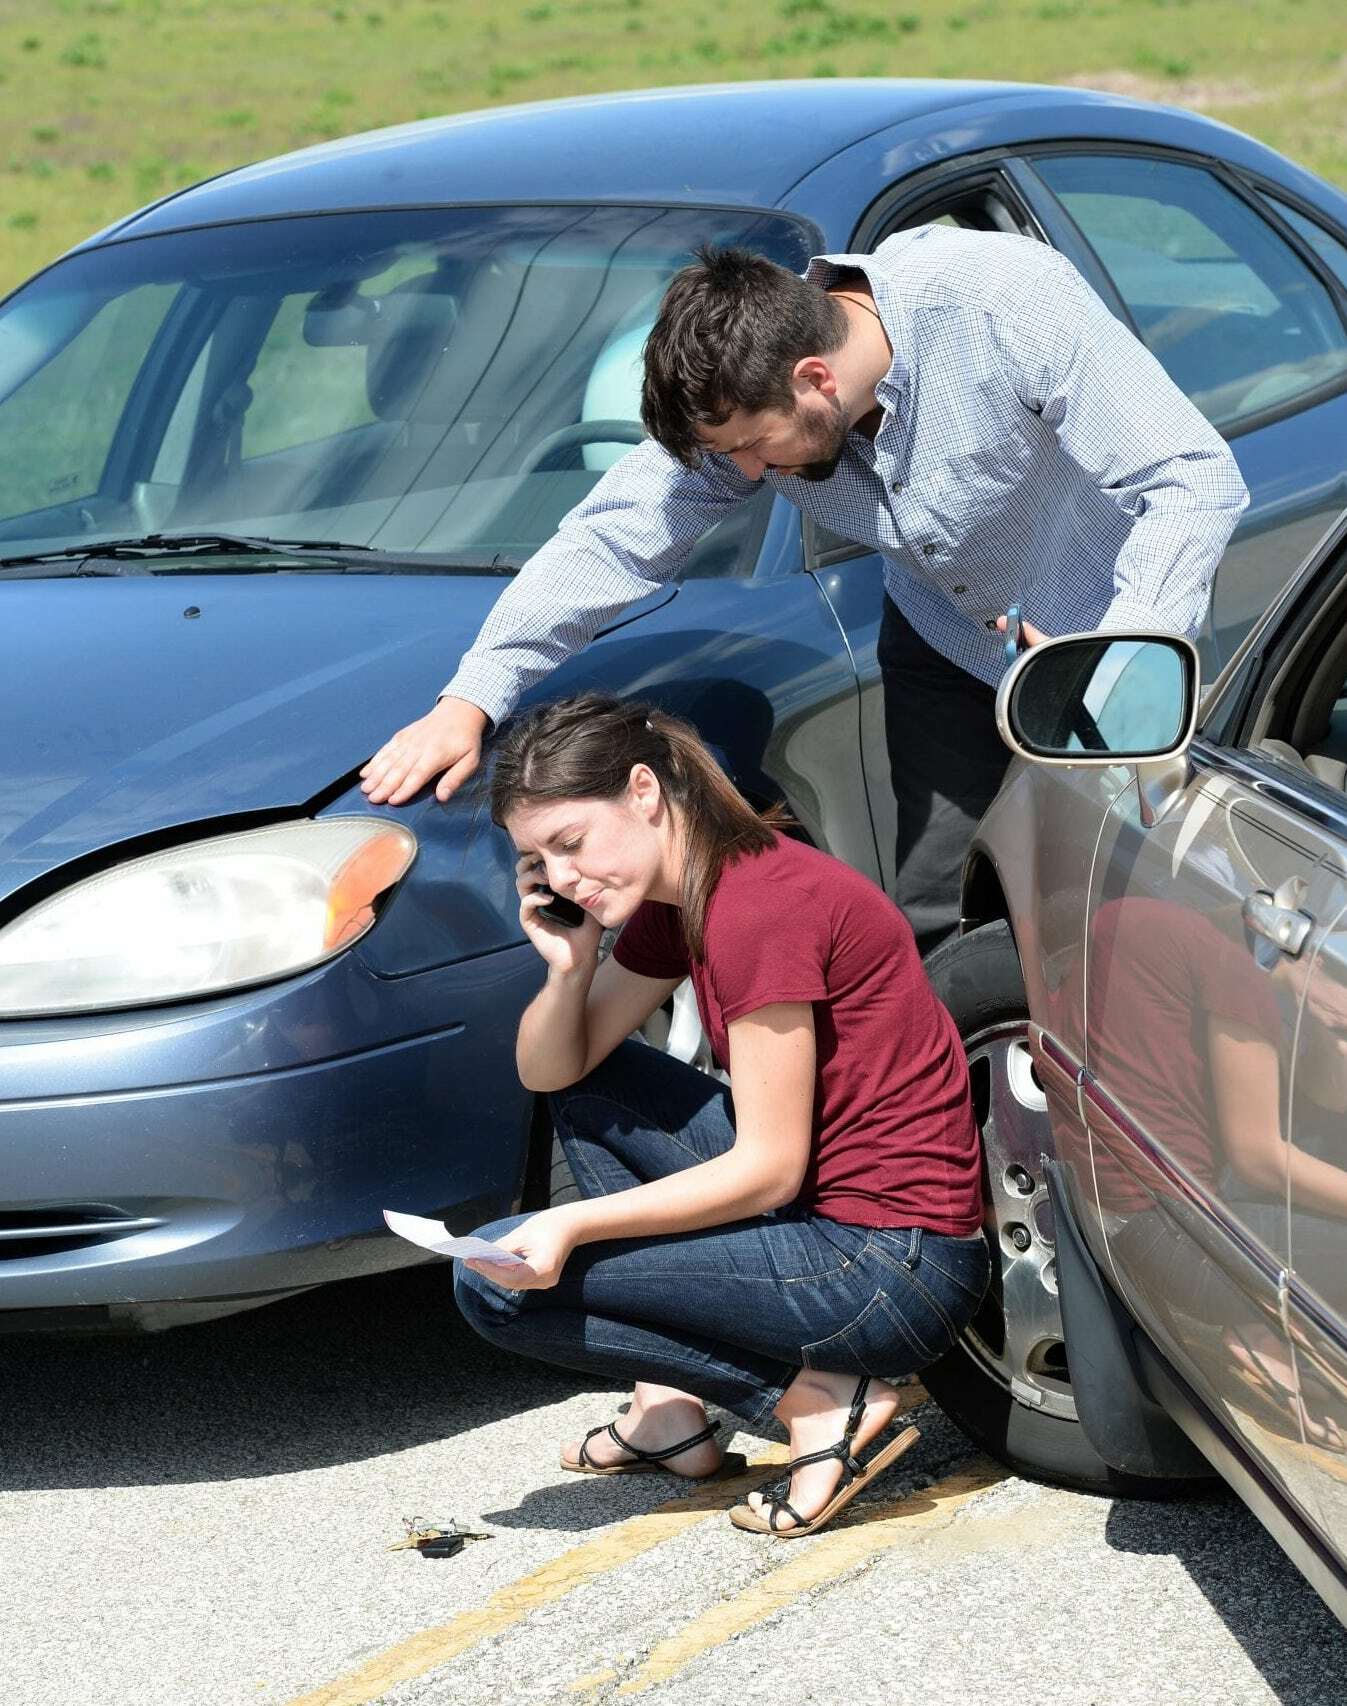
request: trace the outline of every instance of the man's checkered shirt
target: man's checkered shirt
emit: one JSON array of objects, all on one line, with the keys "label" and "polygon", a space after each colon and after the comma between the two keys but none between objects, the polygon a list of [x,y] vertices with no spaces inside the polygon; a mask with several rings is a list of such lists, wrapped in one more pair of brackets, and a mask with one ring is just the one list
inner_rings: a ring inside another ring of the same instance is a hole
[{"label": "man's checkered shirt", "polygon": [[[863,272],[894,354],[875,391],[883,419],[874,440],[851,431],[835,475],[820,483],[769,471],[765,481],[821,526],[883,555],[885,590],[920,635],[942,655],[989,684],[1005,669],[994,619],[1018,602],[1026,619],[1049,634],[1104,629],[1196,633],[1204,617],[1217,564],[1249,496],[1229,448],[1136,338],[1111,314],[1067,260],[1031,238],[929,225],[888,238],[873,254],[815,257],[804,276],[826,287],[843,271]],[[470,701],[498,722],[521,696],[628,606],[676,578],[697,541],[731,509],[762,489],[723,455],[708,454],[694,472],[648,439],[614,465],[504,591],[446,691]]]}]

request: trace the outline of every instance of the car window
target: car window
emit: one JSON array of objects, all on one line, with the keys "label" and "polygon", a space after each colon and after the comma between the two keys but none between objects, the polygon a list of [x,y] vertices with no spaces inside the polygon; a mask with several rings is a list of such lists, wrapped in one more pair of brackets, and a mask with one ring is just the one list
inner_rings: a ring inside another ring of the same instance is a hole
[{"label": "car window", "polygon": [[[0,454],[10,486],[0,508],[0,540],[13,554],[154,529],[212,530],[368,545],[391,552],[507,567],[531,556],[609,467],[640,441],[641,352],[669,280],[701,243],[740,244],[801,272],[816,244],[809,226],[779,213],[623,204],[393,209],[186,231],[79,252],[38,277],[0,309]],[[684,571],[694,577],[752,573],[771,492],[708,533]],[[91,521],[55,499],[98,488]],[[156,346],[153,333],[177,294],[187,307]],[[63,433],[82,449],[61,459],[48,452]],[[16,463],[2,452],[31,443],[44,450]]]},{"label": "car window", "polygon": [[[66,336],[70,299],[56,298],[37,306],[31,316],[16,316],[0,346],[0,396],[8,392],[0,409],[0,515],[77,504],[97,491],[119,421],[153,338],[178,293],[172,286],[147,284],[88,305],[88,311],[74,313]],[[39,350],[45,338],[57,344],[55,354],[29,372],[30,352]]]},{"label": "car window", "polygon": [[1208,171],[1164,160],[1091,154],[1047,156],[1035,161],[1036,168],[1069,212],[1109,274],[1150,350],[1214,425],[1227,432],[1272,409],[1283,408],[1347,377],[1347,332],[1326,288],[1268,222]]},{"label": "car window", "polygon": [[1347,285],[1347,245],[1331,235],[1319,224],[1288,204],[1269,196],[1268,200],[1278,213],[1315,251],[1342,284]]}]

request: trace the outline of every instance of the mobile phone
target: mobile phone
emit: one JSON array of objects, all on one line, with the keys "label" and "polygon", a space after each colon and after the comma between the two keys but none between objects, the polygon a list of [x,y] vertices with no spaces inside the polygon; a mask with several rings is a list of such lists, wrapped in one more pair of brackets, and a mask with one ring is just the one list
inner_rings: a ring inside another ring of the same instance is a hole
[{"label": "mobile phone", "polygon": [[1007,612],[1005,635],[1005,656],[1008,664],[1013,663],[1019,655],[1023,641],[1020,607],[1012,604]]},{"label": "mobile phone", "polygon": [[[586,912],[576,903],[553,893],[553,898],[538,910],[538,915],[549,921],[568,928],[576,928],[585,922]],[[541,874],[545,871],[542,861],[537,861],[533,868]],[[541,889],[548,888],[545,882],[536,886]]]}]

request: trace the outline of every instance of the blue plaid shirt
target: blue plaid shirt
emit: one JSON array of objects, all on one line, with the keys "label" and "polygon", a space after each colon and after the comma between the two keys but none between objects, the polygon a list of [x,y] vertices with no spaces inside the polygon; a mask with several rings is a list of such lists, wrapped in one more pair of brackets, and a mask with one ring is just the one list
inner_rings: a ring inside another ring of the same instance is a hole
[{"label": "blue plaid shirt", "polygon": [[[817,257],[805,276],[826,287],[844,270],[864,273],[894,356],[875,392],[883,417],[874,441],[853,430],[834,476],[819,483],[768,471],[765,481],[820,525],[883,556],[885,590],[920,635],[939,653],[988,684],[1000,678],[1005,656],[993,624],[1013,603],[1045,633],[1137,629],[1194,635],[1205,617],[1217,564],[1249,494],[1224,440],[1062,256],[1033,239],[930,224],[893,236],[871,254]],[[504,591],[445,691],[471,701],[498,722],[524,693],[634,602],[676,578],[700,536],[760,488],[723,455],[708,454],[693,472],[648,439],[613,466]]]}]

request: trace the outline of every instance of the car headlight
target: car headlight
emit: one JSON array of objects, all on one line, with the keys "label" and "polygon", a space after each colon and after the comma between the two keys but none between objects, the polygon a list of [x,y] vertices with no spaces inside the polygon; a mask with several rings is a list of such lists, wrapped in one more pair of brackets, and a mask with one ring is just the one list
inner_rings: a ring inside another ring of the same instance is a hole
[{"label": "car headlight", "polygon": [[264,982],[313,967],[355,943],[375,922],[374,901],[404,876],[416,853],[416,839],[408,830],[377,817],[336,817],[281,825],[209,839],[139,858],[73,885],[22,915],[0,932],[0,1018],[97,1011],[196,997]]}]

